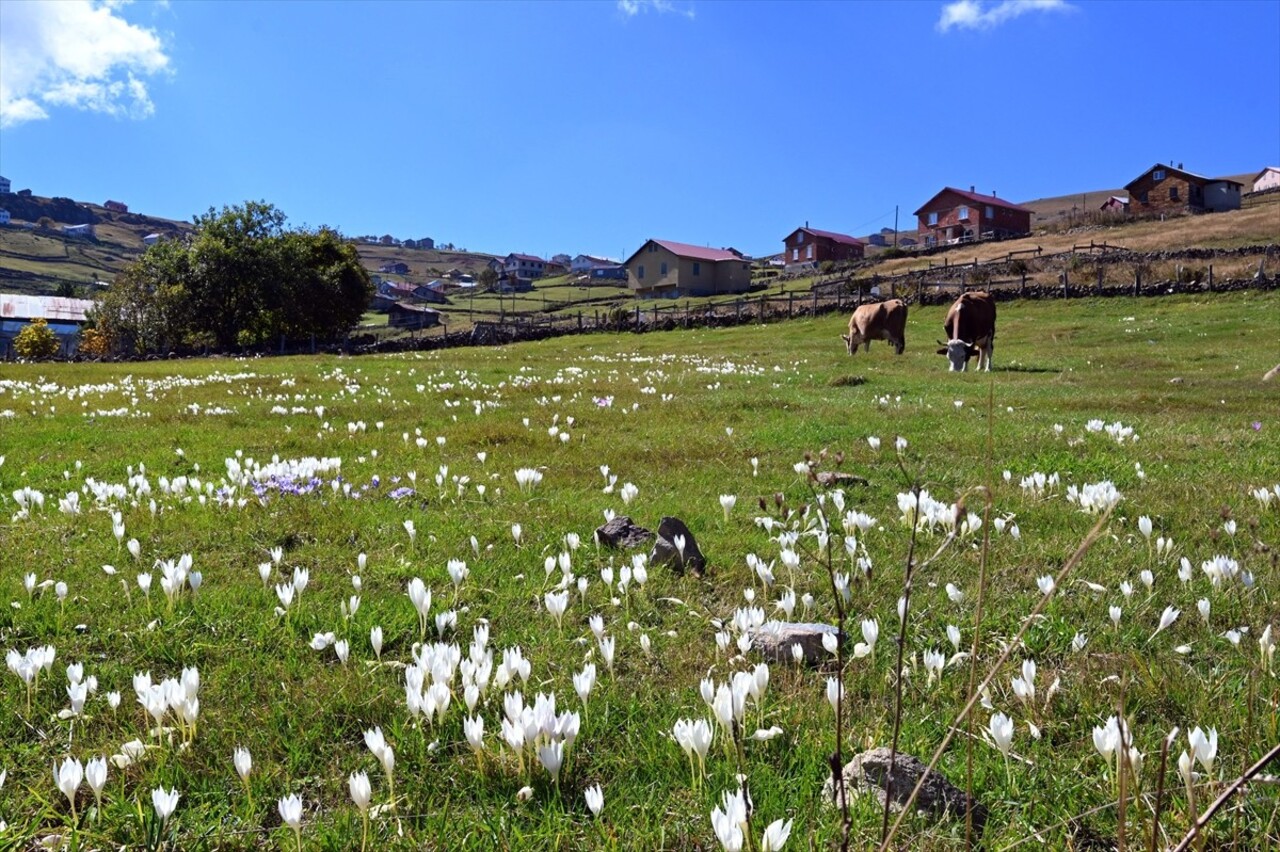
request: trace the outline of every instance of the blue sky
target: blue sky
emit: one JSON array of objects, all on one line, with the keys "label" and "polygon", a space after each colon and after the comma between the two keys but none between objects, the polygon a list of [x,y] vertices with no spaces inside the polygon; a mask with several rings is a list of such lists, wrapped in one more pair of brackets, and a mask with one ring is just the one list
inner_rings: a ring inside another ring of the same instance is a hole
[{"label": "blue sky", "polygon": [[136,211],[183,220],[214,206],[261,198],[280,206],[295,224],[333,225],[346,233],[430,237],[478,251],[626,255],[650,236],[768,254],[799,224],[859,235],[901,221],[943,185],[977,188],[1016,201],[1123,185],[1156,161],[1178,161],[1199,174],[1231,174],[1280,164],[1280,2],[1069,3],[1053,0],[874,3],[742,3],[669,0],[535,3],[107,2],[5,0],[0,5],[0,173],[37,194],[126,201]]}]

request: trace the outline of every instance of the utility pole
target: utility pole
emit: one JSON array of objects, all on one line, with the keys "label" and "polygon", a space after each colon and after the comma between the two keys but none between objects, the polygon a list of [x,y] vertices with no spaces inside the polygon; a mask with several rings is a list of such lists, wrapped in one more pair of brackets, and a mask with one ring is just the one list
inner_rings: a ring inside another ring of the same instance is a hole
[{"label": "utility pole", "polygon": [[894,248],[896,249],[898,245],[898,219],[899,209],[898,205],[895,205],[895,215],[894,238]]}]

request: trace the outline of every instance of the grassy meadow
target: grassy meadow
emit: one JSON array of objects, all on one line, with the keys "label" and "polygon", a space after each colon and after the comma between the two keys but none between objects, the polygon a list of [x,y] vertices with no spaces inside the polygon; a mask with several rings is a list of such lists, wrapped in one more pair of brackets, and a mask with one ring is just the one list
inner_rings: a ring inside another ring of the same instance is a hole
[{"label": "grassy meadow", "polygon": [[[1221,789],[1280,740],[1280,684],[1268,648],[1280,626],[1280,388],[1259,378],[1279,360],[1280,294],[1001,304],[993,372],[950,374],[935,350],[944,308],[912,308],[904,356],[880,342],[850,358],[839,338],[848,317],[663,334],[570,337],[508,347],[346,358],[217,359],[127,364],[3,364],[0,381],[0,648],[11,653],[0,680],[0,848],[290,849],[762,849],[789,824],[788,849],[839,847],[842,817],[820,794],[836,735],[827,679],[843,677],[843,759],[893,739],[898,606],[912,530],[901,504],[916,483],[939,505],[917,529],[917,563],[905,628],[900,750],[928,761],[970,695],[972,643],[980,680],[1044,598],[1037,579],[1058,573],[1101,515],[1081,509],[1101,482],[1122,494],[1093,545],[1044,605],[938,763],[941,773],[972,792],[989,811],[982,848],[1070,848],[1091,835],[1170,848]],[[828,565],[848,580],[844,670],[771,663],[766,684],[742,629],[766,619],[833,622],[837,603]],[[608,511],[655,530],[664,514],[685,519],[709,562],[704,578],[634,561],[592,543]],[[1280,844],[1280,796],[1274,783],[1251,784],[1210,823],[1206,849],[1266,849]],[[896,849],[965,849],[965,821],[910,816],[894,840]],[[1117,763],[1098,754],[1095,731],[1118,713],[1136,751],[1118,808]],[[54,778],[65,758],[108,760],[99,798],[85,781],[70,802]],[[851,803],[851,849],[874,849],[881,838],[881,809],[866,795]],[[701,773],[672,735],[678,719],[706,720],[715,732]],[[755,683],[729,730],[701,694],[703,678],[730,691]],[[754,805],[747,825],[712,825],[742,775]],[[866,478],[837,495],[803,474],[806,461]],[[372,785],[367,832],[347,779],[361,771]],[[29,689],[21,674],[28,650],[57,649]],[[365,734],[377,727],[394,753],[393,784]],[[1006,753],[994,743],[989,720],[1001,713],[1014,722]],[[157,787],[180,795],[163,825],[152,804]],[[283,821],[278,799],[301,797],[298,831]],[[1175,728],[1156,821],[1161,742]],[[1193,729],[1215,730],[1216,753],[1188,744]],[[597,676],[584,702],[574,685],[587,665]],[[253,756],[245,781],[232,762],[237,747]],[[604,797],[597,816],[586,801],[597,784]],[[1185,781],[1177,764],[1185,750],[1195,769]]]}]

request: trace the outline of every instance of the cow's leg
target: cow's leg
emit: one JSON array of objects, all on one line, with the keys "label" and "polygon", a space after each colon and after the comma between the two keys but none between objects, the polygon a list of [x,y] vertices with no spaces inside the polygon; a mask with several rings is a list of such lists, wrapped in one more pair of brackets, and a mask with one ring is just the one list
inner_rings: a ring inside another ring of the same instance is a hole
[{"label": "cow's leg", "polygon": [[986,360],[985,371],[990,372],[994,348],[994,338],[988,341],[985,352]]}]

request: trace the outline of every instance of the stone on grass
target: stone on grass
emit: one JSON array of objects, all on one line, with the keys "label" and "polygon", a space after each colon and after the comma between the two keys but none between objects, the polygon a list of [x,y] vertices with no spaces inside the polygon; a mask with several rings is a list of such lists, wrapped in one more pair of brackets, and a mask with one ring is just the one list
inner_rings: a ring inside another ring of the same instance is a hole
[{"label": "stone on grass", "polygon": [[653,533],[646,529],[635,524],[629,516],[616,516],[594,532],[602,545],[612,548],[633,548],[641,546],[654,537]]},{"label": "stone on grass", "polygon": [[826,487],[830,487],[839,485],[854,484],[865,486],[869,485],[869,481],[865,478],[857,475],[844,472],[834,471],[822,471],[815,474],[815,478],[819,485]]},{"label": "stone on grass", "polygon": [[[882,808],[886,797],[886,779],[892,775],[892,809],[899,812],[926,770],[926,764],[912,755],[900,753],[895,754],[890,774],[890,748],[880,747],[863,752],[852,759],[843,769],[844,783],[851,796],[873,793]],[[936,770],[930,772],[914,804],[918,812],[939,819],[948,814],[955,818],[964,819],[968,810],[968,798],[965,791],[952,784]],[[975,833],[981,833],[987,817],[987,809],[975,800],[973,804],[973,823]],[[838,805],[840,800],[835,788],[834,779],[827,777],[823,790],[824,798]]]},{"label": "stone on grass", "polygon": [[[651,565],[670,565],[678,572],[683,572],[686,568],[696,576],[702,576],[705,569],[705,558],[698,547],[693,535],[684,522],[677,518],[664,516],[661,520],[657,532],[657,538],[649,558]],[[683,551],[675,545],[676,536],[683,536]]]},{"label": "stone on grass", "polygon": [[803,661],[806,666],[814,667],[834,658],[823,646],[823,636],[828,634],[839,635],[836,626],[819,623],[796,623],[776,621],[767,622],[751,631],[752,648],[757,651],[768,661],[781,664],[794,664],[793,646],[800,645],[803,655]]}]

